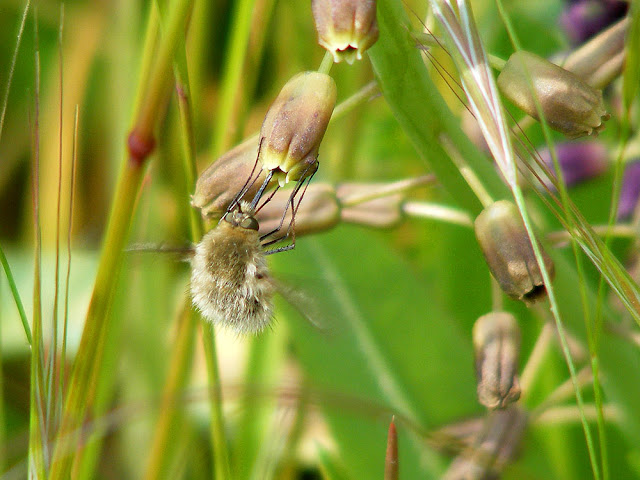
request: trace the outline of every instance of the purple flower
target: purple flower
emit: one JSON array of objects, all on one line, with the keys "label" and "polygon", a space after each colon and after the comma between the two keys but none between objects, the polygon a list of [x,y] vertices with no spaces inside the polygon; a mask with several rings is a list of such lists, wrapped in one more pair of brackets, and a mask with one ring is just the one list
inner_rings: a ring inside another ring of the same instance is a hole
[{"label": "purple flower", "polygon": [[571,1],[564,10],[560,19],[560,23],[564,29],[573,44],[580,44],[596,34],[625,15],[629,6],[628,2],[613,0],[578,0],[576,1]]},{"label": "purple flower", "polygon": [[[606,171],[608,167],[608,153],[606,148],[602,143],[595,141],[586,141],[582,142],[571,142],[556,144],[555,149],[559,165],[562,171],[563,177],[567,186],[572,186],[600,175]],[[549,150],[545,149],[539,153],[544,163],[553,171],[555,171],[552,159]],[[545,182],[550,189],[555,190],[550,182]]]},{"label": "purple flower", "polygon": [[640,197],[640,160],[635,160],[635,161],[628,163],[625,169],[618,207],[617,216],[617,220],[626,220],[630,218],[634,211],[638,202],[638,198]]}]

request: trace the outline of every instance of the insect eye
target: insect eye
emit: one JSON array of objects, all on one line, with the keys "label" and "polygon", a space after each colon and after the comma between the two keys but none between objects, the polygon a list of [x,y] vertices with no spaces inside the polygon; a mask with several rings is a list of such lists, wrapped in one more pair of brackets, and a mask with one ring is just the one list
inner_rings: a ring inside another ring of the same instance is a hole
[{"label": "insect eye", "polygon": [[259,225],[257,221],[254,217],[245,217],[240,224],[240,227],[245,229],[249,229],[253,230],[258,231],[259,227]]}]

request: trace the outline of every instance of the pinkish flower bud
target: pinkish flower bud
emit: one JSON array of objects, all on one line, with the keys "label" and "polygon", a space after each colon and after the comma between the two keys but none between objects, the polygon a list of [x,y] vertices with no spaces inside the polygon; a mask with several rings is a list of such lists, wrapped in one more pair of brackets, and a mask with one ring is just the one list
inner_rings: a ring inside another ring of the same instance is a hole
[{"label": "pinkish flower bud", "polygon": [[320,45],[333,54],[335,63],[345,60],[351,65],[356,58],[360,61],[363,52],[372,46],[378,38],[379,33],[376,18],[376,0],[312,0],[312,9]]},{"label": "pinkish flower bud", "polygon": [[[555,145],[555,149],[559,166],[560,166],[566,186],[572,186],[599,176],[608,170],[609,165],[608,158],[608,151],[604,145],[595,141],[576,142],[569,142]],[[544,149],[539,153],[542,159],[552,172],[554,172],[554,166],[549,149]],[[550,181],[545,181],[547,187],[554,191],[555,188]]]},{"label": "pinkish flower bud", "polygon": [[473,338],[477,379],[477,389],[479,402],[489,409],[502,409],[519,399],[521,394],[518,378],[518,368],[520,345],[520,331],[516,320],[511,314],[504,312],[493,312],[478,318],[473,327]]},{"label": "pinkish flower bud", "polygon": [[[475,230],[478,241],[492,274],[504,292],[511,297],[531,304],[546,297],[546,290],[541,272],[535,257],[532,245],[519,212],[513,203],[505,200],[500,200],[485,208],[475,220]],[[554,264],[543,249],[544,264],[552,277],[554,272]]]},{"label": "pinkish flower bud", "polygon": [[334,80],[328,75],[316,72],[303,72],[295,76],[286,83],[268,111],[262,126],[260,159],[264,170],[272,171],[274,179],[282,186],[286,183],[306,178],[316,171],[318,151],[336,102],[336,86]]},{"label": "pinkish flower bud", "polygon": [[[610,116],[605,109],[601,91],[591,87],[574,74],[530,52],[518,51],[511,55],[498,78],[498,87],[509,100],[529,115],[539,120],[535,99],[537,98],[549,126],[572,139],[586,135],[596,135],[605,128],[604,123]],[[533,93],[531,90],[528,75],[533,86]]]},{"label": "pinkish flower bud", "polygon": [[[256,166],[256,160],[258,153],[258,138],[252,138],[235,147],[226,153],[204,170],[197,180],[195,192],[192,197],[191,205],[202,210],[201,214],[205,217],[217,217],[222,215],[236,196],[241,190],[249,178],[254,167],[258,170],[260,166]],[[255,195],[265,179],[265,173],[261,172],[256,181],[251,185],[245,197],[251,199]]]}]

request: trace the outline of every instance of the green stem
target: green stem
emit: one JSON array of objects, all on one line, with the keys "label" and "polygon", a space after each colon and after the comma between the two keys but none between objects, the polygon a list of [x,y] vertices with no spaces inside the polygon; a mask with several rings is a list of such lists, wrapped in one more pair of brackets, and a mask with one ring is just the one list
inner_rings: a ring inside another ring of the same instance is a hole
[{"label": "green stem", "polygon": [[31,347],[33,342],[31,330],[28,321],[14,278],[7,259],[1,246],[0,247],[0,262],[2,265],[9,284],[10,289],[19,314],[28,343]]},{"label": "green stem", "polygon": [[140,83],[142,103],[133,115],[135,120],[130,139],[130,150],[124,158],[115,194],[93,292],[69,386],[68,396],[64,406],[63,417],[54,451],[50,474],[50,479],[65,479],[69,477],[73,458],[76,453],[80,430],[86,415],[91,409],[95,400],[91,395],[96,389],[101,363],[101,357],[109,325],[113,320],[108,314],[114,294],[123,254],[148,156],[153,147],[153,132],[171,92],[172,61],[179,37],[184,36],[187,15],[191,8],[191,0],[175,0],[167,24],[168,28],[157,53],[149,50],[144,52],[146,56],[152,55],[156,59],[149,78],[142,77]]},{"label": "green stem", "polygon": [[329,74],[332,67],[334,63],[333,57],[331,53],[327,51],[324,56],[320,66],[318,69],[319,74],[320,73]]}]

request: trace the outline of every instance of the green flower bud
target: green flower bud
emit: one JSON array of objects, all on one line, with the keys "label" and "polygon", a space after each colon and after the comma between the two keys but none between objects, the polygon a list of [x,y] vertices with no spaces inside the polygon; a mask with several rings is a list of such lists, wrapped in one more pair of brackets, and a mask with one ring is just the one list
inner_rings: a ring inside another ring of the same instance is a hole
[{"label": "green flower bud", "polygon": [[302,72],[287,82],[267,113],[261,129],[261,146],[260,159],[265,170],[274,172],[273,176],[281,186],[290,181],[298,181],[316,172],[318,151],[336,102],[336,86],[334,80],[328,75],[316,72]]},{"label": "green flower bud", "polygon": [[[588,135],[596,135],[605,128],[603,122],[610,118],[603,104],[602,92],[590,86],[574,74],[534,54],[523,51],[517,51],[509,58],[498,78],[498,87],[507,98],[526,113],[539,120],[535,99],[539,101],[546,120],[550,127],[572,138]],[[528,76],[530,76],[534,92],[531,91]]]},{"label": "green flower bud", "polygon": [[473,338],[477,379],[478,383],[477,388],[478,398],[480,403],[491,410],[504,408],[519,399],[521,394],[518,378],[518,368],[520,344],[520,331],[516,320],[511,314],[504,312],[493,312],[478,318],[473,327]]},{"label": "green flower bud", "polygon": [[[476,236],[492,274],[506,294],[515,299],[521,300],[528,304],[534,303],[546,297],[546,290],[541,272],[535,257],[533,248],[520,215],[515,205],[511,202],[504,200],[500,200],[485,208],[475,220],[475,228]],[[542,250],[545,265],[549,273],[553,278],[554,266],[550,257]]]},{"label": "green flower bud", "polygon": [[[256,160],[258,153],[258,138],[254,137],[244,142],[226,153],[204,170],[197,180],[195,192],[192,197],[191,205],[201,210],[202,217],[219,217],[224,213],[237,194],[241,191],[256,164]],[[249,189],[244,198],[253,198],[265,179],[265,172],[260,172],[259,176]]]},{"label": "green flower bud", "polygon": [[369,48],[377,41],[379,33],[376,18],[376,0],[312,0],[312,10],[318,35],[318,41],[320,45],[333,54],[336,64],[344,59],[351,65],[356,59],[361,60],[363,52]]}]

